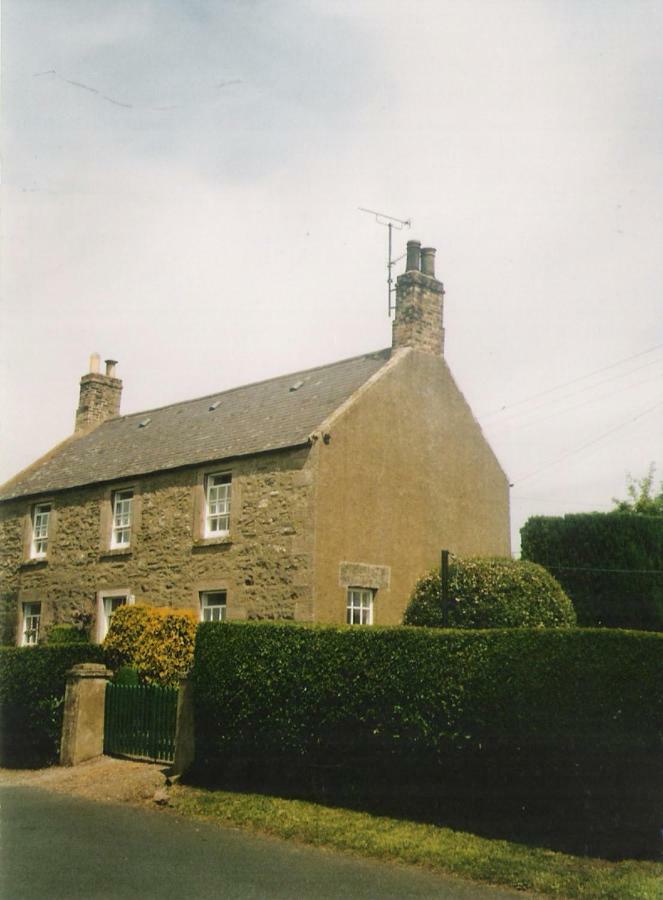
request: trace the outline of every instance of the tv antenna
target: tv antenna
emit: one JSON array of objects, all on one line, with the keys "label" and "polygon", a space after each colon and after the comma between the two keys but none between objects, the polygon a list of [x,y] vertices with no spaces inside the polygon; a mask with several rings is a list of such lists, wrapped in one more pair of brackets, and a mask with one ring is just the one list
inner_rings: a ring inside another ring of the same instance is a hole
[{"label": "tv antenna", "polygon": [[392,305],[392,294],[395,289],[393,286],[392,270],[393,266],[403,258],[407,254],[403,254],[396,259],[392,259],[392,231],[395,227],[398,231],[411,226],[411,219],[403,220],[372,210],[360,207],[358,210],[374,215],[376,223],[386,226],[388,230],[388,276],[387,280],[388,288],[388,317],[394,310],[396,305]]}]

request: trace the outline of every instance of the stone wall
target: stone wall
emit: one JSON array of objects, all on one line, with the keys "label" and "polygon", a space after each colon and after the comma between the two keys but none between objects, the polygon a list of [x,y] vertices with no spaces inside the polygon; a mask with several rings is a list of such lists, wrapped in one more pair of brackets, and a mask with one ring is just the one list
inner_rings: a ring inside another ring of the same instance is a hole
[{"label": "stone wall", "polygon": [[[24,536],[34,499],[4,503],[0,510],[0,575],[4,592],[0,598],[5,640],[16,639],[16,612],[19,602],[42,601],[42,635],[50,624],[71,621],[76,612],[96,614],[99,591],[128,590],[139,604],[197,609],[201,590],[226,590],[228,618],[273,618],[310,620],[312,613],[312,481],[308,449],[274,453],[229,463],[144,476],[121,484],[134,487],[137,528],[132,533],[130,550],[110,550],[110,519],[108,512],[112,486],[97,485],[51,495],[55,527],[50,535],[47,561],[25,560]],[[232,472],[230,537],[204,540],[197,531],[196,518],[203,471]]]}]

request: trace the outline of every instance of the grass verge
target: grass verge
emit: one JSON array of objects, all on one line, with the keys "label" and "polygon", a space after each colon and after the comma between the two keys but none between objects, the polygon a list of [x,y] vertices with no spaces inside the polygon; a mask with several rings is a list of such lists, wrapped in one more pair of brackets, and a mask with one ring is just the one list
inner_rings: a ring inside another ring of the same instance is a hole
[{"label": "grass verge", "polygon": [[633,861],[615,863],[578,857],[504,841],[492,840],[449,829],[270,796],[203,790],[178,786],[171,793],[171,806],[184,815],[211,819],[221,824],[244,828],[287,839],[295,839],[308,844],[354,853],[382,861],[394,861],[425,866],[438,871],[492,884],[567,898],[618,898],[622,900],[663,900],[663,864]]}]

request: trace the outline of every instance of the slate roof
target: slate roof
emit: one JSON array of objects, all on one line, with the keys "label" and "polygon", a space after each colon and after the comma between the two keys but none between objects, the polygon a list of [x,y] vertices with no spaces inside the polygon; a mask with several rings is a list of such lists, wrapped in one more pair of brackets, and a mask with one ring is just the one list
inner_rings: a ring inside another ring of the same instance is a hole
[{"label": "slate roof", "polygon": [[286,375],[196,399],[108,420],[89,433],[68,439],[0,488],[0,500],[52,492],[88,484],[128,478],[153,472],[305,444],[309,436],[336,409],[387,362],[392,352],[388,349],[320,367]]}]

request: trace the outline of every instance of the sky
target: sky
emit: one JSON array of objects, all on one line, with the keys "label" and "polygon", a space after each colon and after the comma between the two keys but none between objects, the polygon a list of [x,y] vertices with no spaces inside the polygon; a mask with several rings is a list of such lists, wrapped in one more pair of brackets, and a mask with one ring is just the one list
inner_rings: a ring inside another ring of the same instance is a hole
[{"label": "sky", "polygon": [[663,3],[642,0],[250,0],[3,0],[2,285],[0,371],[3,433],[0,480],[4,481],[72,432],[80,377],[92,352],[118,360],[126,414],[386,347],[392,342],[386,287],[387,231],[363,206],[412,223],[394,234],[393,258],[402,254],[409,238],[437,248],[436,275],[445,283],[445,357],[510,480],[514,552],[520,527],[531,516],[611,509],[613,497],[624,497],[628,474],[642,478],[653,461],[663,479],[663,109]]}]

